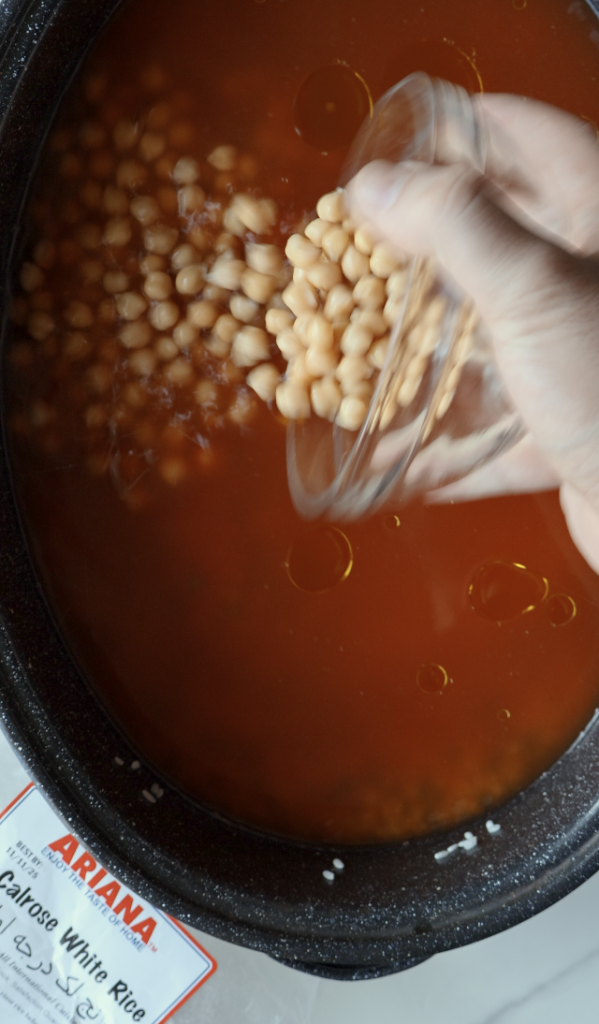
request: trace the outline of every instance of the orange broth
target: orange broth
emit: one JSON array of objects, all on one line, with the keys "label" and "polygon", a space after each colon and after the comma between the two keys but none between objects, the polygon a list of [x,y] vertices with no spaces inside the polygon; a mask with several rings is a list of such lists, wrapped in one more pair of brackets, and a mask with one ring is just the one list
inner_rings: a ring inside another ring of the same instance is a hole
[{"label": "orange broth", "polygon": [[[485,812],[528,785],[560,756],[591,717],[599,701],[599,581],[570,541],[555,494],[514,497],[453,506],[393,508],[363,523],[338,525],[350,544],[354,560],[347,578],[322,593],[297,588],[286,570],[290,550],[310,529],[293,510],[285,481],[285,424],[263,405],[249,426],[208,432],[214,461],[171,488],[150,468],[122,500],[109,476],[88,477],[77,427],[57,451],[38,451],[25,436],[15,437],[14,464],[19,497],[39,571],[61,630],[95,690],[147,758],[196,799],[253,826],[300,838],[355,842],[399,839],[436,830]],[[167,10],[157,0],[132,0],[109,27],[87,64],[118,86],[130,109],[136,109],[138,72],[148,61],[159,60],[174,86],[190,93],[198,153],[225,141],[252,151],[260,162],[259,183],[290,223],[336,183],[344,152],[322,155],[294,132],[292,103],[304,78],[319,67],[342,60],[364,79],[374,100],[400,77],[420,69],[490,91],[510,91],[535,96],[599,122],[599,24],[582,4],[552,0],[421,2],[272,3],[175,0]],[[11,369],[9,385],[15,410],[26,401],[27,386]],[[62,118],[67,125],[80,118],[77,82]],[[55,194],[51,172],[38,187],[46,202]],[[190,452],[195,440],[186,434],[179,443]]]}]

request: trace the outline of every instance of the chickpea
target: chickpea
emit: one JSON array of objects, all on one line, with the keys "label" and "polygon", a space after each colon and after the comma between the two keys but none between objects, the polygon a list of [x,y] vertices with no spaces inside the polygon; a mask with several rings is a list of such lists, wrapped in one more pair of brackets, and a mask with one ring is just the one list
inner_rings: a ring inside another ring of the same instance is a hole
[{"label": "chickpea", "polygon": [[389,336],[387,335],[373,342],[367,357],[369,363],[376,369],[382,369],[386,359],[389,345]]},{"label": "chickpea", "polygon": [[199,212],[204,208],[206,200],[206,195],[203,189],[199,186],[195,184],[189,184],[181,188],[178,193],[178,208],[181,216],[194,213]]},{"label": "chickpea", "polygon": [[401,313],[404,302],[403,298],[396,299],[394,298],[388,298],[383,311],[383,315],[387,323],[391,328]]},{"label": "chickpea", "polygon": [[346,355],[350,355],[361,356],[367,353],[373,341],[373,334],[368,328],[362,325],[351,323],[346,329],[341,341],[341,351]]},{"label": "chickpea", "polygon": [[179,355],[179,348],[171,337],[161,337],[154,343],[154,351],[158,359],[163,362],[169,362]]},{"label": "chickpea", "polygon": [[148,176],[147,167],[134,160],[125,160],[117,166],[116,176],[117,184],[120,188],[126,188],[133,190],[144,184]]},{"label": "chickpea", "polygon": [[270,355],[270,346],[266,332],[260,328],[247,325],[243,327],[235,336],[232,348],[232,361],[239,366],[253,366],[257,363],[268,359]]},{"label": "chickpea", "polygon": [[148,320],[156,330],[161,331],[168,330],[176,324],[179,318],[179,307],[173,301],[162,301],[153,306],[148,315]]},{"label": "chickpea", "polygon": [[254,243],[247,243],[245,247],[246,260],[247,264],[251,269],[268,276],[277,277],[281,270],[282,266],[282,257],[279,249],[274,245]]},{"label": "chickpea", "polygon": [[62,349],[63,356],[69,361],[77,361],[85,358],[90,354],[92,346],[86,336],[81,331],[75,331],[67,335],[63,344]]},{"label": "chickpea", "polygon": [[184,267],[178,272],[175,281],[175,286],[178,293],[185,295],[196,295],[202,288],[205,282],[204,269],[200,264],[193,264]]},{"label": "chickpea", "polygon": [[295,283],[308,282],[307,274],[306,270],[301,268],[295,267],[292,272],[292,281]]},{"label": "chickpea", "polygon": [[99,429],[104,426],[107,420],[107,414],[104,406],[98,403],[95,403],[87,407],[84,414],[85,424],[88,430]]},{"label": "chickpea", "polygon": [[354,237],[354,245],[359,252],[367,256],[370,256],[373,250],[376,240],[367,225],[361,225],[356,231]]},{"label": "chickpea", "polygon": [[159,473],[164,482],[172,486],[176,486],[185,480],[188,475],[188,469],[186,461],[181,457],[174,456],[162,459],[159,464]]},{"label": "chickpea", "polygon": [[198,328],[186,320],[179,322],[173,331],[173,339],[175,343],[180,350],[186,349],[198,340],[199,333]]},{"label": "chickpea", "polygon": [[[203,298],[221,305],[226,305],[231,295],[230,291],[214,284],[208,283],[205,287],[203,293]],[[238,298],[242,299],[246,302],[250,302],[243,296],[235,296]]]},{"label": "chickpea", "polygon": [[275,394],[276,404],[282,415],[289,419],[305,419],[309,417],[311,412],[311,407],[309,394],[306,386],[287,380],[277,386]]},{"label": "chickpea", "polygon": [[361,398],[351,395],[343,397],[336,418],[336,423],[343,428],[352,431],[357,431],[362,425],[366,417],[368,409],[367,405]]},{"label": "chickpea", "polygon": [[310,346],[307,351],[305,357],[305,365],[306,371],[311,377],[316,378],[324,377],[334,372],[338,363],[338,358],[335,352],[329,349],[325,350],[314,346]]},{"label": "chickpea", "polygon": [[200,176],[200,167],[196,160],[190,157],[182,157],[176,163],[172,173],[172,177],[178,185],[186,185],[193,184],[199,180]]},{"label": "chickpea", "polygon": [[103,277],[103,288],[110,294],[116,294],[127,291],[129,284],[129,279],[127,275],[120,271],[107,271]]},{"label": "chickpea", "polygon": [[165,270],[167,264],[165,259],[157,254],[148,254],[142,258],[139,265],[139,269],[142,274],[146,276],[154,272]]},{"label": "chickpea", "polygon": [[294,234],[289,237],[285,247],[285,253],[293,266],[306,269],[318,260],[322,251],[303,235],[299,234]]},{"label": "chickpea", "polygon": [[128,212],[129,206],[129,201],[125,191],[112,185],[107,185],[104,190],[103,194],[102,203],[104,209],[108,214],[115,215],[122,215]]},{"label": "chickpea", "polygon": [[149,349],[143,349],[133,351],[128,361],[128,366],[131,372],[141,377],[146,377],[152,375],[156,368],[157,361],[155,353]]},{"label": "chickpea", "polygon": [[336,378],[344,385],[350,386],[364,379],[368,379],[372,375],[373,369],[362,356],[346,355],[341,360],[336,370]]},{"label": "chickpea", "polygon": [[309,240],[316,246],[321,247],[324,234],[327,232],[331,225],[328,221],[317,218],[309,223],[304,230],[304,233]]},{"label": "chickpea", "polygon": [[218,386],[214,381],[204,378],[198,382],[194,391],[194,397],[197,403],[201,405],[216,405],[219,397],[219,390]]},{"label": "chickpea", "polygon": [[356,282],[353,292],[353,296],[356,304],[364,309],[375,311],[382,309],[386,301],[386,295],[383,281],[373,275],[366,275]]},{"label": "chickpea", "polygon": [[323,251],[330,261],[336,263],[340,262],[349,244],[349,236],[341,226],[335,225],[330,227],[323,236],[322,243],[322,247]]},{"label": "chickpea", "polygon": [[314,378],[314,374],[309,369],[306,363],[306,352],[303,348],[294,359],[288,364],[287,371],[287,379],[303,386],[309,387]]},{"label": "chickpea", "polygon": [[166,299],[172,294],[173,286],[172,281],[169,275],[163,271],[154,271],[147,275],[143,285],[143,289],[148,298],[155,301],[161,301]]},{"label": "chickpea", "polygon": [[354,307],[354,301],[352,292],[348,286],[344,284],[339,284],[332,288],[327,297],[325,304],[324,313],[327,319],[332,322],[347,320],[349,317]]},{"label": "chickpea", "polygon": [[238,193],[234,198],[231,206],[240,222],[249,230],[257,234],[266,234],[276,221],[276,213],[272,216],[272,210],[263,202],[248,194]]},{"label": "chickpea", "polygon": [[79,131],[79,139],[83,149],[89,150],[98,148],[102,146],[106,139],[106,132],[103,126],[97,122],[89,121],[83,123]]},{"label": "chickpea", "polygon": [[102,204],[102,189],[99,183],[89,178],[82,186],[79,192],[79,197],[84,206],[91,210],[100,208]]},{"label": "chickpea", "polygon": [[116,308],[118,313],[121,318],[129,321],[137,320],[143,314],[147,308],[147,303],[143,296],[137,292],[127,291],[116,296],[115,301]]},{"label": "chickpea", "polygon": [[226,230],[237,237],[243,237],[245,233],[245,227],[239,218],[233,207],[229,206],[225,211],[223,217],[223,225]]},{"label": "chickpea", "polygon": [[140,129],[139,124],[123,119],[118,122],[113,131],[113,142],[117,151],[125,151],[132,148],[135,144],[139,136]]},{"label": "chickpea", "polygon": [[132,233],[131,226],[129,219],[124,217],[113,217],[106,222],[102,239],[103,243],[106,245],[119,248],[127,245],[131,238]]},{"label": "chickpea", "polygon": [[245,294],[251,299],[260,304],[266,304],[271,298],[276,286],[276,280],[272,277],[247,267],[241,278],[241,287]]},{"label": "chickpea", "polygon": [[345,194],[344,190],[339,189],[321,197],[317,204],[316,210],[318,217],[322,220],[332,223],[341,223],[346,216]]},{"label": "chickpea", "polygon": [[315,263],[306,270],[306,279],[317,289],[327,292],[334,287],[342,282],[342,274],[341,269],[338,264],[323,260]]},{"label": "chickpea", "polygon": [[77,231],[77,239],[83,248],[89,250],[97,249],[101,243],[102,237],[99,225],[92,223],[85,223],[80,226]]},{"label": "chickpea", "polygon": [[244,261],[230,258],[228,255],[222,255],[216,260],[207,276],[209,282],[227,290],[236,290],[240,289],[242,277],[246,268]]},{"label": "chickpea", "polygon": [[134,322],[129,322],[122,327],[118,335],[119,339],[125,348],[132,349],[144,348],[150,342],[152,335],[152,331],[149,323],[145,320],[139,320]]},{"label": "chickpea", "polygon": [[94,321],[93,313],[88,304],[78,300],[71,300],[63,312],[63,318],[68,325],[74,328],[85,328],[91,326]]},{"label": "chickpea", "polygon": [[72,264],[81,258],[82,252],[80,245],[72,239],[65,238],[58,244],[58,256],[60,264],[67,266]]},{"label": "chickpea", "polygon": [[384,243],[377,243],[374,247],[370,259],[370,267],[371,273],[380,278],[385,279],[403,263],[402,257],[398,256],[390,247]]},{"label": "chickpea", "polygon": [[308,330],[315,313],[311,311],[306,311],[308,312],[301,313],[294,321],[292,325],[294,332],[306,347],[309,343],[308,338]]},{"label": "chickpea", "polygon": [[171,262],[173,269],[177,271],[185,267],[195,263],[199,263],[200,255],[193,245],[185,244],[180,246],[172,253]]},{"label": "chickpea", "polygon": [[221,314],[215,324],[213,330],[214,334],[226,343],[231,344],[235,337],[242,327],[242,323],[230,314]]},{"label": "chickpea", "polygon": [[177,241],[179,233],[176,228],[169,228],[167,225],[157,224],[147,228],[144,232],[143,239],[145,248],[150,252],[165,255],[172,251]]},{"label": "chickpea", "polygon": [[347,279],[354,284],[370,273],[370,265],[368,257],[357,250],[353,244],[349,244],[344,253],[341,262],[341,267],[344,274]]},{"label": "chickpea", "polygon": [[311,400],[314,411],[320,418],[326,419],[331,422],[334,420],[342,401],[342,392],[337,382],[333,377],[329,376],[319,380],[314,381],[311,387]]},{"label": "chickpea", "polygon": [[213,334],[209,338],[205,343],[205,349],[216,358],[222,360],[226,360],[230,353],[231,347],[231,343]]},{"label": "chickpea", "polygon": [[31,292],[43,285],[45,280],[45,276],[42,270],[33,263],[25,262],[22,266],[19,277],[21,285],[26,292]]},{"label": "chickpea", "polygon": [[183,386],[189,384],[194,378],[194,373],[191,365],[184,357],[180,356],[170,363],[165,370],[165,375],[174,385]]},{"label": "chickpea", "polygon": [[251,324],[256,320],[260,308],[256,302],[244,295],[235,295],[231,298],[230,305],[230,310],[233,316],[244,323]]},{"label": "chickpea", "polygon": [[194,326],[200,329],[213,326],[218,318],[219,314],[218,308],[212,301],[200,300],[189,304],[187,311],[187,317],[189,322]]},{"label": "chickpea", "polygon": [[322,313],[317,313],[312,315],[308,324],[306,332],[306,340],[311,348],[321,350],[330,350],[334,344],[334,332],[331,324]]},{"label": "chickpea", "polygon": [[352,312],[350,319],[352,323],[360,324],[370,330],[375,338],[384,335],[389,329],[382,312],[378,310],[363,309],[356,307]]},{"label": "chickpea", "polygon": [[266,328],[269,333],[276,335],[282,331],[292,326],[294,318],[290,311],[286,309],[272,308],[267,310],[265,320]]},{"label": "chickpea", "polygon": [[345,320],[337,320],[332,323],[334,339],[334,344],[339,347],[344,333],[348,326],[351,321]]},{"label": "chickpea", "polygon": [[317,292],[309,282],[305,281],[301,282],[294,282],[286,287],[283,293],[283,300],[290,310],[297,316],[301,313],[305,312],[314,311],[318,308],[318,299]]},{"label": "chickpea", "polygon": [[160,209],[155,199],[150,196],[137,196],[130,202],[130,211],[132,215],[142,226],[146,227],[154,223],[160,215]]},{"label": "chickpea", "polygon": [[223,171],[230,171],[234,170],[237,162],[237,151],[235,147],[231,145],[219,145],[208,155],[207,160],[216,170]]},{"label": "chickpea", "polygon": [[227,411],[227,418],[233,423],[237,425],[244,425],[249,423],[255,418],[258,407],[254,397],[246,391],[238,391],[235,396]]},{"label": "chickpea", "polygon": [[362,381],[349,385],[346,394],[359,398],[368,406],[370,405],[374,392],[374,386],[370,380],[362,380]]},{"label": "chickpea", "polygon": [[277,334],[276,341],[277,346],[287,361],[290,361],[298,356],[303,349],[303,344],[292,328],[287,328]]},{"label": "chickpea", "polygon": [[33,257],[36,264],[45,270],[51,269],[54,265],[56,261],[56,246],[50,239],[42,239],[35,247]]},{"label": "chickpea", "polygon": [[270,363],[265,363],[256,367],[249,372],[246,379],[247,383],[257,394],[264,402],[270,402],[274,400],[277,387],[281,380],[280,374],[274,364]]},{"label": "chickpea", "polygon": [[138,150],[141,159],[148,163],[156,160],[164,153],[166,146],[166,138],[160,133],[152,131],[145,131],[140,140]]}]

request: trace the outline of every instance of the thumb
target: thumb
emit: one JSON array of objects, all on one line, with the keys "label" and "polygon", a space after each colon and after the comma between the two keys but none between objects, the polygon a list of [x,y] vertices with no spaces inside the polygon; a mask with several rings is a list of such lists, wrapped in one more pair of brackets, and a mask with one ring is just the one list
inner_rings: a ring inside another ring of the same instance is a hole
[{"label": "thumb", "polygon": [[472,298],[484,319],[490,324],[503,318],[516,301],[519,309],[529,294],[532,281],[538,282],[540,265],[547,261],[547,248],[557,248],[526,229],[502,209],[492,186],[466,164],[432,165],[410,162],[398,164],[376,161],[363,168],[347,187],[353,216],[368,223],[382,239],[411,253],[434,257],[439,265]]}]

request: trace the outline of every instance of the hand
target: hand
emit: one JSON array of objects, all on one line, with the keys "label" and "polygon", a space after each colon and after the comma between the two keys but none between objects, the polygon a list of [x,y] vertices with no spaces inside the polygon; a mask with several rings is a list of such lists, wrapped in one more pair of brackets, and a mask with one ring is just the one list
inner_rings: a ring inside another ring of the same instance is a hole
[{"label": "hand", "polygon": [[411,253],[433,256],[441,268],[472,298],[492,335],[498,368],[530,436],[506,454],[461,482],[436,491],[435,500],[464,499],[492,494],[560,486],[561,501],[573,540],[590,563],[599,573],[599,259],[599,150],[595,130],[584,122],[544,104],[515,96],[477,96],[477,114],[485,123],[489,141],[489,157],[484,179],[466,165],[431,166],[413,162],[397,165],[376,162],[365,167],[348,186],[353,215],[371,224],[380,237]]}]

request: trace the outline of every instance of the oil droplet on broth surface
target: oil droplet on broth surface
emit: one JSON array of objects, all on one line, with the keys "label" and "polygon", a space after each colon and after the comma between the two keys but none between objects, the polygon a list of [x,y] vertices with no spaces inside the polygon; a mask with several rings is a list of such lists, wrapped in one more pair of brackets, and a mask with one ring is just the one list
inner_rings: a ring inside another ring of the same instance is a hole
[{"label": "oil droplet on broth surface", "polygon": [[518,563],[495,561],[482,566],[476,573],[469,587],[469,598],[472,609],[484,619],[500,624],[525,614],[541,604],[547,595],[548,581],[538,573]]},{"label": "oil droplet on broth surface", "polygon": [[334,526],[325,525],[312,527],[305,530],[294,541],[288,553],[285,565],[290,580],[298,589],[310,592],[321,592],[329,590],[348,577],[353,564],[353,552],[348,539],[343,532]]},{"label": "oil droplet on broth surface", "polygon": [[392,530],[399,528],[401,524],[399,516],[392,514],[385,517],[384,521],[384,525],[387,529]]},{"label": "oil droplet on broth surface", "polygon": [[417,683],[420,689],[429,694],[442,693],[446,686],[449,680],[448,672],[439,664],[430,663],[421,666],[417,674]]},{"label": "oil droplet on broth surface", "polygon": [[564,593],[553,594],[546,598],[543,607],[545,613],[550,623],[554,626],[562,626],[567,624],[573,620],[577,613],[577,607],[575,601],[568,595]]},{"label": "oil droplet on broth surface", "polygon": [[502,709],[497,712],[497,718],[504,721],[511,718],[511,712],[507,709]]},{"label": "oil droplet on broth surface", "polygon": [[294,105],[294,123],[296,131],[302,139],[323,153],[344,149],[349,146],[363,121],[372,111],[372,102],[369,90],[363,79],[346,64],[331,64],[317,69],[304,79],[297,93]]},{"label": "oil droplet on broth surface", "polygon": [[383,92],[413,72],[422,71],[433,77],[441,78],[461,85],[471,92],[483,92],[483,83],[474,58],[474,54],[470,55],[452,40],[444,38],[419,42],[413,39],[408,47],[399,51],[387,65],[384,72]]}]

